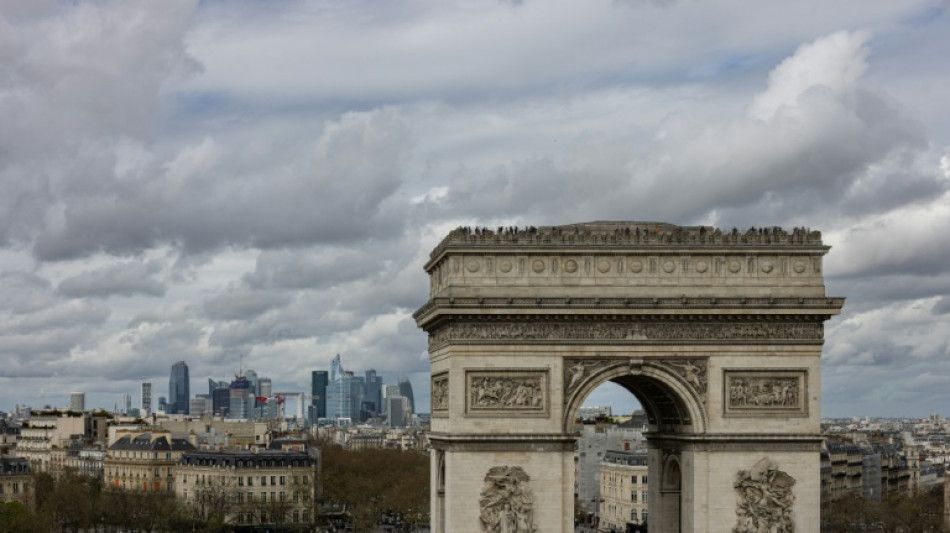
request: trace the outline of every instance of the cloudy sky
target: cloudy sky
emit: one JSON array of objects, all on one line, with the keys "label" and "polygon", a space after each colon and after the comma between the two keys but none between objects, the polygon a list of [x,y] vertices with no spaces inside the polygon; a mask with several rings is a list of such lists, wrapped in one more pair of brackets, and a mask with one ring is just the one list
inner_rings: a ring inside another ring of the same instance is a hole
[{"label": "cloudy sky", "polygon": [[[828,323],[822,389],[825,416],[950,414],[950,152],[950,15],[947,3],[930,0],[753,2],[677,0],[369,1],[126,1],[0,0],[0,410],[18,403],[66,405],[69,390],[86,390],[88,405],[110,408],[144,381],[155,382],[155,397],[166,394],[170,364],[183,359],[191,368],[192,392],[206,392],[206,378],[227,379],[242,364],[274,380],[275,390],[305,390],[312,369],[326,369],[336,352],[353,371],[373,367],[392,383],[400,373],[412,377],[420,410],[428,410],[426,341],[410,314],[428,298],[423,259],[446,232],[457,225],[538,225],[609,219],[737,226],[807,226],[821,230],[833,249],[826,261],[828,294],[849,298],[842,316]],[[627,406],[634,400],[604,388],[589,400]]]}]

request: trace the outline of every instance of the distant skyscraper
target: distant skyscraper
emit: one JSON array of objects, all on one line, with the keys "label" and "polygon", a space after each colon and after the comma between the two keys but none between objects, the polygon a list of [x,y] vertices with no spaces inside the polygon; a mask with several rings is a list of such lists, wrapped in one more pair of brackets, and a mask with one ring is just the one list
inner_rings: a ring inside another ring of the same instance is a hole
[{"label": "distant skyscraper", "polygon": [[329,381],[329,375],[327,371],[312,371],[311,396],[312,394],[311,405],[311,423],[315,424],[319,418],[327,418],[327,389]]},{"label": "distant skyscraper", "polygon": [[168,411],[169,414],[189,414],[189,409],[190,387],[189,370],[187,365],[184,361],[180,361],[172,365],[169,382]]},{"label": "distant skyscraper", "polygon": [[254,405],[254,396],[251,390],[250,383],[245,376],[237,376],[230,385],[229,418],[238,419],[249,419]]},{"label": "distant skyscraper", "polygon": [[132,395],[128,394],[123,395],[124,414],[128,415],[132,409]]},{"label": "distant skyscraper", "polygon": [[408,406],[407,405],[407,398],[400,396],[387,397],[388,426],[392,428],[406,427],[407,423]]},{"label": "distant skyscraper", "polygon": [[272,380],[269,378],[260,378],[258,381],[258,390],[257,392],[258,396],[269,398],[272,396]]},{"label": "distant skyscraper", "polygon": [[371,369],[365,372],[365,383],[364,404],[370,401],[373,405],[371,411],[376,414],[380,413],[383,409],[382,402],[382,379],[378,377],[375,370]]},{"label": "distant skyscraper", "polygon": [[244,373],[244,377],[248,380],[250,388],[253,394],[257,395],[259,391],[258,384],[258,374],[254,371],[249,369]]},{"label": "distant skyscraper", "polygon": [[141,416],[150,416],[152,413],[152,383],[142,383],[141,390]]},{"label": "distant skyscraper", "polygon": [[70,411],[85,411],[85,392],[70,392]]},{"label": "distant skyscraper", "polygon": [[411,384],[406,376],[400,376],[398,381],[400,394],[408,400],[408,409],[410,413],[415,413],[415,406],[413,392]]}]

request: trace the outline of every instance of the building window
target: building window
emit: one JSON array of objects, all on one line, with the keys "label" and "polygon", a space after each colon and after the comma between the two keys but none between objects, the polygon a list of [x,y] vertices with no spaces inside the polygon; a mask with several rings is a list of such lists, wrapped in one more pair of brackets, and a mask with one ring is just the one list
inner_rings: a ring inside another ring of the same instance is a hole
[{"label": "building window", "polygon": [[238,481],[238,486],[244,486],[244,478],[240,476],[239,475],[237,479]]},{"label": "building window", "polygon": [[12,485],[12,493],[15,493],[13,494],[19,493],[19,483],[17,482],[13,482]]},{"label": "building window", "polygon": [[280,502],[284,502],[285,500],[285,492],[283,491],[282,490],[279,494],[279,500]]},{"label": "building window", "polygon": [[293,517],[292,519],[294,523],[299,523],[299,512],[298,510],[294,510],[293,513]]},{"label": "building window", "polygon": [[633,502],[637,502],[637,491],[636,493],[635,491],[631,493],[631,501]]},{"label": "building window", "polygon": [[261,486],[266,486],[267,484],[267,477],[265,476],[261,476],[260,480]]},{"label": "building window", "polygon": [[641,496],[641,501],[643,502],[647,502],[648,500],[648,492],[646,491],[642,491]]},{"label": "building window", "polygon": [[276,476],[270,476],[270,483],[272,486],[276,485]]},{"label": "building window", "polygon": [[285,485],[286,483],[286,476],[280,476],[279,483],[280,481],[280,485]]},{"label": "building window", "polygon": [[643,475],[641,478],[641,480],[642,484],[646,485],[647,483],[647,475]]},{"label": "building window", "polygon": [[253,486],[253,479],[251,476],[247,476],[247,485],[249,486]]}]

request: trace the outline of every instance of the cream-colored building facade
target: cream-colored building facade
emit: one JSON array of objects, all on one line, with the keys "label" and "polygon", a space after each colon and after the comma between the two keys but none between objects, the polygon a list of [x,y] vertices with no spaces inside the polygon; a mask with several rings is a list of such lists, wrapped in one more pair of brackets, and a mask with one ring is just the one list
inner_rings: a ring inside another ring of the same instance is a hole
[{"label": "cream-colored building facade", "polygon": [[[757,532],[793,528],[798,532],[819,532],[820,366],[824,321],[839,312],[844,300],[825,295],[822,261],[828,250],[817,231],[775,228],[723,231],[715,228],[646,222],[599,222],[539,228],[456,228],[433,250],[425,267],[430,279],[430,299],[413,316],[428,335],[431,369],[432,525],[438,532],[529,531],[573,531],[574,419],[585,398],[602,383],[611,381],[634,393],[648,415],[649,520],[651,532]],[[751,498],[752,493],[768,493],[768,499]]]},{"label": "cream-colored building facade", "polygon": [[628,530],[628,525],[643,525],[648,523],[648,458],[646,452],[634,451],[618,451],[608,450],[605,455],[600,467],[600,493],[599,524],[601,530],[624,532]]},{"label": "cream-colored building facade", "polygon": [[176,495],[202,519],[220,518],[224,523],[254,526],[271,526],[294,525],[298,527],[312,523],[314,516],[314,496],[318,458],[303,451],[266,450],[254,451],[223,450],[219,451],[195,451],[183,455],[178,464],[176,478]]}]

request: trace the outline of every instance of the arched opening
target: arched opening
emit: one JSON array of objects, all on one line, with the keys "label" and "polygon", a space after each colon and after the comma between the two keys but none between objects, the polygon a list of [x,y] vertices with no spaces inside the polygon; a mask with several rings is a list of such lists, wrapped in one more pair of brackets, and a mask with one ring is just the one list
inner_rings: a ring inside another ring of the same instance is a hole
[{"label": "arched opening", "polygon": [[[575,506],[581,507],[576,515],[581,523],[585,513],[595,515],[586,523],[606,531],[645,531],[648,523],[651,532],[678,533],[682,527],[683,476],[678,437],[704,431],[705,419],[700,393],[673,367],[605,361],[585,368],[583,377],[568,383],[567,410],[568,429],[577,437],[575,460]],[[622,416],[620,424],[585,424],[583,420],[591,414],[590,407],[605,404],[642,405],[641,418]]]}]

